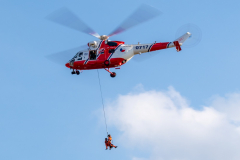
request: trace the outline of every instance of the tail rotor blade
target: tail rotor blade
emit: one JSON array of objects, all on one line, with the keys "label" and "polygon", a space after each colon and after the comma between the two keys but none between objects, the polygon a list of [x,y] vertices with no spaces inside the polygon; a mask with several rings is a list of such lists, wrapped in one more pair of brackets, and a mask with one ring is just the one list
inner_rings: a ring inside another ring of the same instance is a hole
[{"label": "tail rotor blade", "polygon": [[98,38],[100,37],[98,33],[97,33],[82,21],[81,19],[68,9],[66,8],[62,8],[58,10],[47,16],[46,19],[50,20],[51,21],[72,29],[74,29],[81,32],[92,35],[93,36]]},{"label": "tail rotor blade", "polygon": [[109,37],[120,33],[127,30],[128,29],[133,27],[137,25],[147,21],[161,14],[163,12],[161,12],[157,9],[148,5],[143,4],[132,14],[124,21],[123,21],[121,25],[112,32],[109,36]]}]

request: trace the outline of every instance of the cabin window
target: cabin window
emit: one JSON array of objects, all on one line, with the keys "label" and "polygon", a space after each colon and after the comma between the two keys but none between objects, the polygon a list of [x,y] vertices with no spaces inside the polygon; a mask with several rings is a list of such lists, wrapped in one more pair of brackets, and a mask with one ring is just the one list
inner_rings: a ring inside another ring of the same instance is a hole
[{"label": "cabin window", "polygon": [[114,53],[115,49],[109,49],[109,53]]},{"label": "cabin window", "polygon": [[111,42],[111,41],[107,43],[109,46],[116,46],[119,45],[115,42]]}]

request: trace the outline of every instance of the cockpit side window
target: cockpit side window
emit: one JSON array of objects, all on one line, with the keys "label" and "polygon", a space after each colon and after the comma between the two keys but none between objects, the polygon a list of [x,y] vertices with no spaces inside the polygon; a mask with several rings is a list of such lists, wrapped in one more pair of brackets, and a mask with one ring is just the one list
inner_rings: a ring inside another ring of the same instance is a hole
[{"label": "cockpit side window", "polygon": [[83,52],[81,52],[77,54],[78,56],[78,60],[82,60]]}]

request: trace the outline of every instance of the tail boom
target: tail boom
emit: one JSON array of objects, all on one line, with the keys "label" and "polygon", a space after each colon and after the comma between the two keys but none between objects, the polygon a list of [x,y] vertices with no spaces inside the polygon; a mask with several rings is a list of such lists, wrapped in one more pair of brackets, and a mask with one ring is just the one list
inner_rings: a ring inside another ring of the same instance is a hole
[{"label": "tail boom", "polygon": [[174,41],[172,42],[164,42],[149,44],[139,44],[133,45],[133,48],[134,54],[139,54],[147,52],[151,52],[153,51],[160,50],[164,49],[171,48],[175,47],[178,52],[182,50],[181,47],[181,46],[191,35],[192,34],[188,32],[186,33],[185,34]]}]

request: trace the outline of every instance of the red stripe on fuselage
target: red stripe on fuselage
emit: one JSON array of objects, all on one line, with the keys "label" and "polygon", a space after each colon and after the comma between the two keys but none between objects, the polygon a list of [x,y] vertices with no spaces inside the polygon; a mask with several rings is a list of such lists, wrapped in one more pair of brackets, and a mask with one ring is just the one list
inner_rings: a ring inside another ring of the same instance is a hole
[{"label": "red stripe on fuselage", "polygon": [[166,42],[162,43],[157,43],[153,44],[153,45],[150,50],[150,52],[153,51],[164,49],[166,49],[169,42]]}]

